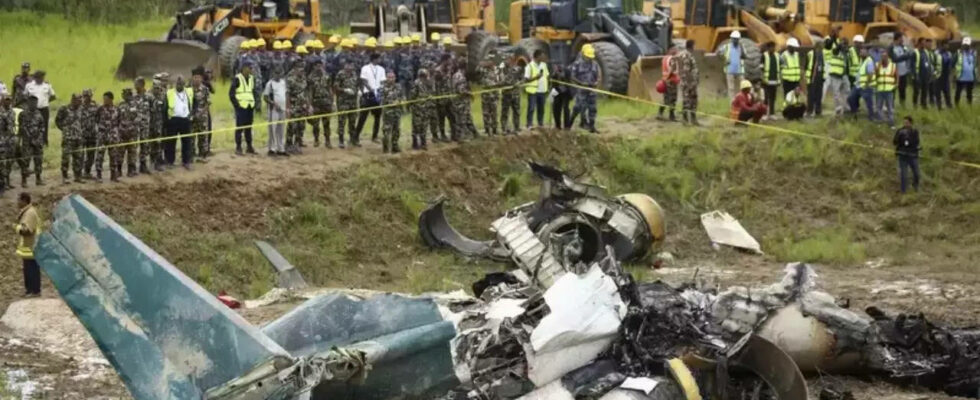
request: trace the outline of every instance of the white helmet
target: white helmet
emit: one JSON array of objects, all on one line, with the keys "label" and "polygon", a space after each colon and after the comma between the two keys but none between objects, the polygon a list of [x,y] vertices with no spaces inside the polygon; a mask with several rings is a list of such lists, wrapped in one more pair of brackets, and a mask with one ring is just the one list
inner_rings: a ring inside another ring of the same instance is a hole
[{"label": "white helmet", "polygon": [[962,43],[964,46],[968,46],[972,45],[972,39],[969,37],[964,37],[962,41]]},{"label": "white helmet", "polygon": [[798,48],[800,46],[799,41],[795,38],[789,38],[787,41],[787,46],[790,47],[796,47]]},{"label": "white helmet", "polygon": [[865,41],[864,36],[859,34],[854,36],[852,41],[855,43],[864,43]]},{"label": "white helmet", "polygon": [[741,38],[741,34],[740,31],[736,30],[730,34],[730,38],[735,39],[739,39]]}]

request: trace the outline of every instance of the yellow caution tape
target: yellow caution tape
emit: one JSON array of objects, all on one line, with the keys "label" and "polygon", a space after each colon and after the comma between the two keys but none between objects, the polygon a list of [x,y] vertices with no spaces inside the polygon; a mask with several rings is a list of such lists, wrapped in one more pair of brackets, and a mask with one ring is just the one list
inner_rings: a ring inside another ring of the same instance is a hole
[{"label": "yellow caution tape", "polygon": [[670,371],[671,375],[674,379],[681,387],[685,395],[686,400],[702,400],[699,388],[692,373],[680,358],[675,358],[666,362],[667,366]]}]

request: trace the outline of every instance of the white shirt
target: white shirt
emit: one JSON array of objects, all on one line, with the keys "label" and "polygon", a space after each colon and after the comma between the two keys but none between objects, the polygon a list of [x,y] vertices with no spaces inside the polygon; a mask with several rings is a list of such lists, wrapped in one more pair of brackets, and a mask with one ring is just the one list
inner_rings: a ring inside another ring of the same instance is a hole
[{"label": "white shirt", "polygon": [[287,88],[285,80],[280,79],[278,80],[271,80],[267,83],[262,96],[268,96],[272,98],[274,104],[278,105],[282,110],[278,112],[284,112],[286,108],[286,92]]},{"label": "white shirt", "polygon": [[0,96],[5,96],[9,95],[8,89],[4,82],[1,79],[0,82]]},{"label": "white shirt", "polygon": [[175,97],[175,103],[173,109],[173,117],[188,118],[190,113],[189,100],[186,91],[177,91]]},{"label": "white shirt", "polygon": [[[526,65],[524,74],[525,79],[529,79],[533,77],[531,73],[531,68],[532,63],[535,64],[536,72],[539,73],[535,75],[540,75],[540,78],[545,78],[542,71],[548,67],[547,63],[543,62],[533,63],[533,62]],[[547,79],[537,79],[537,93],[547,93],[548,83]]]},{"label": "white shirt", "polygon": [[25,85],[25,90],[29,96],[37,97],[38,100],[37,105],[38,108],[45,108],[49,107],[50,98],[55,96],[55,92],[49,83],[46,81],[38,85],[33,79]]},{"label": "white shirt", "polygon": [[[361,68],[360,78],[367,82],[367,86],[371,92],[377,93],[386,79],[386,74],[385,70],[382,66],[374,64],[367,64]],[[369,93],[366,89],[363,93]]]}]

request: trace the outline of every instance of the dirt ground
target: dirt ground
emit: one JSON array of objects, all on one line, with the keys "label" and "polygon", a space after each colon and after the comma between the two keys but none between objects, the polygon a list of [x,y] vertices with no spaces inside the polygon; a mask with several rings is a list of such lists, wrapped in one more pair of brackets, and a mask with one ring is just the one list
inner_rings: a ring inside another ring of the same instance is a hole
[{"label": "dirt ground", "polygon": [[[130,214],[144,207],[162,209],[180,220],[192,220],[197,215],[207,215],[208,220],[199,222],[217,230],[229,220],[247,224],[263,224],[256,216],[269,212],[266,205],[297,185],[356,167],[362,162],[391,157],[406,165],[453,150],[453,145],[436,144],[425,155],[409,151],[397,156],[381,155],[377,144],[367,143],[364,148],[349,150],[305,149],[305,155],[274,159],[264,156],[236,156],[227,149],[221,149],[206,163],[196,164],[190,172],[180,168],[148,176],[124,179],[122,183],[60,185],[56,170],[46,173],[47,186],[28,189],[39,197],[39,204],[49,205],[68,193],[82,193],[113,216],[115,207],[125,207]],[[33,385],[33,398],[128,398],[127,392],[110,366],[93,349],[94,344],[78,333],[81,327],[60,301],[53,287],[45,279],[42,299],[15,304],[21,292],[20,275],[12,274],[0,277],[0,311],[14,305],[16,326],[0,326],[0,373],[7,373],[8,386],[19,381]],[[976,325],[980,319],[980,295],[976,278],[966,269],[929,269],[927,259],[913,259],[897,266],[886,258],[868,260],[864,265],[816,267],[825,291],[850,300],[851,308],[859,310],[871,305],[884,306],[893,311],[926,312],[929,317],[958,325]],[[728,249],[713,250],[690,211],[673,223],[666,248],[674,258],[657,271],[642,265],[646,279],[662,279],[676,284],[696,278],[723,286],[767,284],[781,278],[783,264],[764,256],[748,255]],[[819,376],[809,380],[813,399],[823,385],[841,385],[854,392],[856,399],[907,400],[948,398],[936,393],[844,377]],[[614,135],[645,135],[664,127],[659,123],[645,120],[639,128],[636,122],[607,121],[602,129]],[[294,302],[244,312],[245,317],[260,325],[289,310]],[[0,199],[4,211],[3,222],[11,223],[15,211],[14,194],[8,194]],[[6,235],[0,238],[0,248],[13,249],[13,238]],[[22,323],[31,318],[59,323],[50,326]],[[520,147],[526,137],[502,138]],[[31,308],[17,308],[33,304],[36,314],[30,314]]]}]

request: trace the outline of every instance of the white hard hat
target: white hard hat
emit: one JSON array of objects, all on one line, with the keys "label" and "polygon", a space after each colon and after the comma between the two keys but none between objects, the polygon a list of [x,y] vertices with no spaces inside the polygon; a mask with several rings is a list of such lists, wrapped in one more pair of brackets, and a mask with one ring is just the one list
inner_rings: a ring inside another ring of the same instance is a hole
[{"label": "white hard hat", "polygon": [[789,38],[787,41],[787,46],[790,47],[798,47],[800,46],[799,41],[795,38]]},{"label": "white hard hat", "polygon": [[737,31],[733,31],[730,35],[730,38],[735,39],[739,39],[741,38],[741,34],[740,31],[736,30]]},{"label": "white hard hat", "polygon": [[856,43],[864,43],[865,41],[865,40],[863,35],[858,34],[853,37],[853,42]]},{"label": "white hard hat", "polygon": [[972,39],[969,37],[964,37],[962,41],[962,43],[964,46],[968,46],[972,45]]}]

